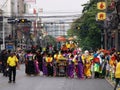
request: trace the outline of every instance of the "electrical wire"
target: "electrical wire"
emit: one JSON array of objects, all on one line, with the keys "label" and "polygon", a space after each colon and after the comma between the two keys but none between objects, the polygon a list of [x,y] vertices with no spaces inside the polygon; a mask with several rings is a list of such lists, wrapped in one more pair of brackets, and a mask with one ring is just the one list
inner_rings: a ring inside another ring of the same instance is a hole
[{"label": "electrical wire", "polygon": [[22,16],[10,16],[12,17],[5,15],[5,17],[10,18],[61,18],[74,17],[80,17],[82,15],[80,14],[75,14],[73,15],[52,15],[46,16],[48,15],[40,16],[30,16],[26,15]]},{"label": "electrical wire", "polygon": [[[72,15],[52,15],[46,16],[48,15],[40,16],[27,16],[29,15],[21,16],[14,16],[8,17],[10,16],[3,16],[8,19],[10,18],[17,19],[18,19],[18,20],[22,18],[24,19],[28,19],[29,21],[34,22],[37,18],[42,19],[46,18],[47,19],[53,19],[51,20],[47,20],[47,22],[44,22],[46,21],[39,23],[42,24],[52,24],[50,25],[55,24],[72,24],[74,20],[75,20],[81,16],[81,14],[76,14]],[[1,21],[0,21],[1,24],[3,22]],[[57,21],[52,21],[55,20]],[[59,19],[59,20],[58,21],[58,19]],[[39,21],[38,20],[38,22],[39,22]]]},{"label": "electrical wire", "polygon": [[[78,14],[74,14],[76,15],[66,15],[52,16],[19,16],[13,17],[15,16],[10,17],[4,16],[5,17],[8,19],[10,18],[14,20],[15,18],[15,20],[18,19],[18,20],[22,18],[25,19],[27,18],[30,22],[31,20],[31,22],[36,20],[36,18],[43,19],[44,18],[49,19],[53,19],[51,20],[46,21],[49,23],[48,21],[53,21],[50,23],[54,23],[55,21],[52,20],[56,20],[56,22],[61,22],[69,21],[74,22],[72,21],[77,20],[75,19],[80,17],[80,15]],[[2,22],[1,20],[0,23]],[[58,21],[58,19],[59,19],[59,20]]]},{"label": "electrical wire", "polygon": [[[74,22],[70,21],[72,22],[68,21],[70,22],[42,22],[37,24],[42,24],[55,25],[60,24],[61,25],[70,24],[74,23],[75,24],[83,23],[81,22]],[[18,25],[21,26],[29,26],[25,24],[27,23],[21,23],[24,25]],[[1,21],[0,23],[2,23]],[[15,25],[14,23],[13,25]],[[7,23],[7,22],[6,21],[6,23]],[[11,23],[11,25],[12,25],[12,24]],[[6,24],[6,26],[7,26],[7,25]],[[8,24],[8,26],[9,26],[9,25]]]},{"label": "electrical wire", "polygon": [[[50,12],[46,11],[41,13],[35,13],[38,14],[59,14],[57,13],[62,14],[67,14],[68,12],[68,14],[72,13],[73,14],[74,13],[79,14],[83,14],[79,12],[81,11],[73,11],[69,12],[65,11],[67,12],[58,11],[54,11]],[[34,15],[36,14],[30,13],[26,13],[24,14]],[[3,12],[6,13],[12,13],[10,12]]]},{"label": "electrical wire", "polygon": [[4,1],[6,2],[1,6],[1,9],[7,4],[8,0]]},{"label": "electrical wire", "polygon": [[58,11],[48,12],[46,11],[47,12],[42,12],[42,14],[48,14],[61,13],[80,13],[80,11],[77,11],[65,12],[60,11],[62,12],[59,11],[58,13]]}]

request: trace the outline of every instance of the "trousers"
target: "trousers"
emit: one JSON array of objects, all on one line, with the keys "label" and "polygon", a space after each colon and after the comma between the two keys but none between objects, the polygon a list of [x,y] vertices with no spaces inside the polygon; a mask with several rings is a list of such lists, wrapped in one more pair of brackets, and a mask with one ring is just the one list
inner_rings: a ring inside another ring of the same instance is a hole
[{"label": "trousers", "polygon": [[10,65],[9,68],[9,81],[13,81],[11,80],[15,81],[16,75],[16,66],[11,67]]}]

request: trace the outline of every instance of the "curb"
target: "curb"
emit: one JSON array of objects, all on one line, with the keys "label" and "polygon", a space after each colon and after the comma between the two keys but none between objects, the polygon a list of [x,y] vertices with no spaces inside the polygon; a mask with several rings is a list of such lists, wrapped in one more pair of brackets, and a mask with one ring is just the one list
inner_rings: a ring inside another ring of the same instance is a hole
[{"label": "curb", "polygon": [[108,83],[113,87],[114,87],[115,83],[112,81],[106,78],[105,78]]},{"label": "curb", "polygon": [[[113,87],[115,86],[115,82],[112,81],[106,78],[105,78],[108,83]],[[120,90],[120,86],[118,86],[117,90]]]}]

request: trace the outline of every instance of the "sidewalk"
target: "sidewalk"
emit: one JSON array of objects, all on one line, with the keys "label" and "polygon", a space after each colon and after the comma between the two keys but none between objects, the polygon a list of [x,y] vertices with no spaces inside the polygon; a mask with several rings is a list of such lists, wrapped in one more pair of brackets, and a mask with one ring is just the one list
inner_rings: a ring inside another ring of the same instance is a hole
[{"label": "sidewalk", "polygon": [[[113,87],[115,86],[115,81],[110,80],[112,79],[106,78],[105,78],[108,83]],[[119,84],[117,90],[120,90],[120,86]]]}]

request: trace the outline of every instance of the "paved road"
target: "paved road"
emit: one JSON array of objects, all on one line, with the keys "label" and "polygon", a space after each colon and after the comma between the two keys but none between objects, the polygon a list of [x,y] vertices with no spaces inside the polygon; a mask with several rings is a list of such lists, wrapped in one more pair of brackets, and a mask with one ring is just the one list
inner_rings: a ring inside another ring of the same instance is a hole
[{"label": "paved road", "polygon": [[17,73],[17,77],[15,85],[14,83],[9,84],[8,82],[8,78],[7,77],[3,77],[1,73],[0,76],[0,90],[113,90],[113,88],[106,80],[102,79],[91,79],[81,80],[74,78],[76,79],[70,79],[63,77],[46,77],[39,75],[41,76],[26,76],[24,72],[24,67],[25,66],[21,65],[21,70],[18,70]]}]

